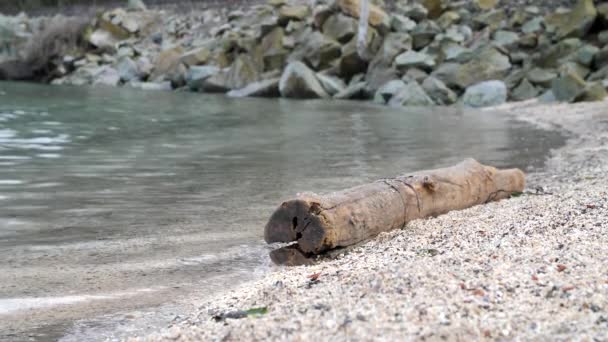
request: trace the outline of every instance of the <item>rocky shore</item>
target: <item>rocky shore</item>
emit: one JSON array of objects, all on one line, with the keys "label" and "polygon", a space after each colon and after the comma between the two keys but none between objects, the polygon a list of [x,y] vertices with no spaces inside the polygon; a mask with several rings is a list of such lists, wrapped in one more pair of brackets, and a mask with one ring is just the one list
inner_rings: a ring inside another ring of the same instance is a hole
[{"label": "rocky shore", "polygon": [[142,1],[130,0],[127,7],[103,12],[88,20],[66,17],[38,18],[0,16],[0,79],[35,80],[56,84],[126,86],[146,89],[169,90],[173,89],[226,94],[236,97],[251,96],[301,98],[326,98],[370,100],[395,106],[450,105],[456,103],[479,107],[538,98],[545,102],[560,101],[564,102],[595,101],[605,98],[608,85],[608,3],[594,4],[593,0],[522,2],[490,0],[445,1],[437,0],[375,2],[371,6],[366,41],[361,50],[357,48],[359,0],[296,1],[272,0],[262,4],[202,10],[180,13],[146,8]]},{"label": "rocky shore", "polygon": [[608,187],[604,179],[608,171],[608,115],[606,102],[542,105],[534,100],[498,108],[506,113],[548,128],[556,128],[568,131],[571,137],[566,146],[555,151],[543,171],[528,175],[529,188],[522,196],[410,223],[404,229],[383,234],[334,260],[316,265],[274,269],[261,280],[206,299],[197,311],[184,316],[170,328],[152,336],[133,338],[132,341],[271,340],[468,340],[567,340],[576,339],[602,341],[608,339],[608,262]]}]

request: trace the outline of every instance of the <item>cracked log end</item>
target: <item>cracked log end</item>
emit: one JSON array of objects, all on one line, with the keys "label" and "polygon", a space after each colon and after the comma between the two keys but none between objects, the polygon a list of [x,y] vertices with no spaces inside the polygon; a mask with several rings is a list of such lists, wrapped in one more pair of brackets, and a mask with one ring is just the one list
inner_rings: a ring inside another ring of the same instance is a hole
[{"label": "cracked log end", "polygon": [[288,266],[311,265],[315,263],[313,257],[307,255],[299,249],[297,245],[291,245],[277,249],[270,252],[270,257],[273,263],[280,265]]},{"label": "cracked log end", "polygon": [[323,248],[323,244],[327,232],[321,212],[319,203],[313,200],[303,198],[299,198],[282,203],[275,211],[270,218],[264,230],[264,238],[267,243],[286,242],[290,242],[297,241],[300,249],[305,253],[317,253]]}]

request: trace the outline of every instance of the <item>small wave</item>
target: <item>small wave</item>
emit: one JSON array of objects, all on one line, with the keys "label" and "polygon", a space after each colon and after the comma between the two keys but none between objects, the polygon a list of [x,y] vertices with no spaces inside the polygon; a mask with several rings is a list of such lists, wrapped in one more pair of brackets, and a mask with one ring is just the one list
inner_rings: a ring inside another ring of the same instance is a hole
[{"label": "small wave", "polygon": [[24,182],[20,180],[1,180],[0,178],[0,185],[17,185],[24,184]]}]

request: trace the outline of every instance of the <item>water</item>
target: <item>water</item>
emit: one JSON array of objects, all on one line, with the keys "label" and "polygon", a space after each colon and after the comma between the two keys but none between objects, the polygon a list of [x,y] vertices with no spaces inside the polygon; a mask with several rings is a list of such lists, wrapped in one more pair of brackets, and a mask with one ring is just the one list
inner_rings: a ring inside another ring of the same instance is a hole
[{"label": "water", "polygon": [[202,296],[263,274],[269,264],[261,233],[266,220],[279,202],[301,191],[327,192],[410,171],[449,165],[469,157],[501,167],[518,166],[528,170],[541,166],[550,148],[563,143],[562,135],[539,130],[498,113],[437,109],[393,109],[356,102],[294,101],[229,98],[188,93],[145,92],[127,89],[58,87],[0,82],[0,293],[0,338],[55,339],[73,330],[72,322],[106,314],[166,304],[194,293]]}]

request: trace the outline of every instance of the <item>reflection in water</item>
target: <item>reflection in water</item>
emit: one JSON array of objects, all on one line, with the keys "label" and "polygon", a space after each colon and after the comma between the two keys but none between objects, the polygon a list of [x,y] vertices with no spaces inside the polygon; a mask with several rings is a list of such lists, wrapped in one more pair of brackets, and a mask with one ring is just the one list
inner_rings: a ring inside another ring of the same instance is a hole
[{"label": "reflection in water", "polygon": [[245,279],[268,261],[261,238],[263,224],[278,202],[301,191],[326,192],[409,171],[449,165],[469,156],[497,166],[540,166],[549,147],[562,141],[559,135],[536,130],[493,113],[463,112],[456,109],[394,109],[361,103],[243,99],[239,100],[198,94],[142,92],[126,89],[47,87],[24,84],[2,83],[0,100],[0,236],[0,283],[3,298],[62,296],[69,293],[92,294],[160,286],[179,286],[194,284],[205,291],[222,288],[228,283],[208,279]]}]

